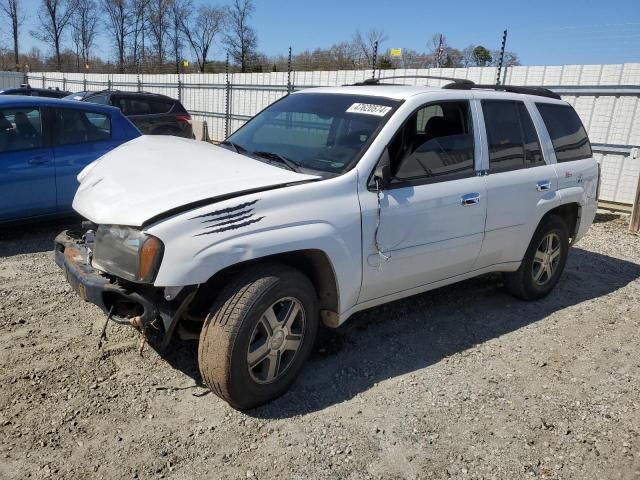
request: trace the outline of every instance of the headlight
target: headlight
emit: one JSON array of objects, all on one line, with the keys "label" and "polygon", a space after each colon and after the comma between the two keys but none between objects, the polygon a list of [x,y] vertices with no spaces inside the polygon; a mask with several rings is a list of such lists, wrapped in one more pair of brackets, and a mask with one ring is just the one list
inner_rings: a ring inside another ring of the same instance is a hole
[{"label": "headlight", "polygon": [[97,228],[92,264],[95,268],[133,282],[151,283],[154,279],[162,259],[163,249],[163,244],[158,238],[143,233],[139,230],[130,227],[114,225],[101,225]]}]

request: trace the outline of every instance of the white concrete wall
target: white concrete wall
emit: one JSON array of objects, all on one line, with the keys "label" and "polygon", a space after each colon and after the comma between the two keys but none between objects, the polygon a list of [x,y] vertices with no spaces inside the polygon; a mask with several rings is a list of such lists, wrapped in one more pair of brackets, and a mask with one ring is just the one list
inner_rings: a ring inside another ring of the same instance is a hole
[{"label": "white concrete wall", "polygon": [[[640,146],[640,98],[636,95],[608,95],[586,88],[584,92],[563,93],[563,98],[574,106],[588,130],[592,143]],[[520,66],[507,68],[503,75],[504,84],[556,87],[567,87],[640,86],[640,63],[608,65]],[[229,134],[242,125],[247,117],[252,116],[271,103],[286,94],[287,72],[282,72],[230,74],[230,82],[232,86],[231,111],[232,117]],[[181,76],[183,105],[191,112],[207,112],[207,114],[193,114],[194,118],[207,121],[211,138],[217,140],[224,139],[225,74],[186,74]],[[596,157],[602,166],[603,175],[601,199],[622,203],[632,203],[640,171],[640,158],[619,153],[597,153]],[[352,71],[308,71],[292,73],[292,82],[295,88],[342,85],[361,81],[371,76],[371,70]],[[429,75],[463,78],[479,83],[495,84],[497,70],[494,66],[446,69],[405,69],[382,72],[382,76]],[[134,74],[86,74],[87,89],[105,89],[110,78],[114,89],[137,90],[138,77]],[[50,72],[30,75],[30,85],[42,87],[42,76],[48,77],[44,85],[82,91],[84,74],[65,74]],[[178,97],[178,75],[173,74],[141,75],[143,90]],[[408,83],[425,84],[425,79],[406,79]],[[428,80],[429,85],[440,86],[447,81]]]}]

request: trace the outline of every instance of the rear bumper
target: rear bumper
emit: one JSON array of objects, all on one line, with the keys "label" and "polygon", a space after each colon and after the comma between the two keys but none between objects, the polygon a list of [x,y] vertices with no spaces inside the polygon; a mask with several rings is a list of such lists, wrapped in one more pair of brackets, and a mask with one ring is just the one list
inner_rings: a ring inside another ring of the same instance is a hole
[{"label": "rear bumper", "polygon": [[159,316],[153,292],[144,291],[144,285],[138,290],[133,286],[118,283],[116,278],[107,276],[92,267],[87,260],[89,252],[79,236],[65,230],[57,236],[55,240],[54,254],[55,262],[62,270],[67,281],[78,295],[84,300],[94,304],[103,310],[107,314],[111,312],[111,318],[118,323],[130,324],[133,317],[139,316],[145,326]]}]

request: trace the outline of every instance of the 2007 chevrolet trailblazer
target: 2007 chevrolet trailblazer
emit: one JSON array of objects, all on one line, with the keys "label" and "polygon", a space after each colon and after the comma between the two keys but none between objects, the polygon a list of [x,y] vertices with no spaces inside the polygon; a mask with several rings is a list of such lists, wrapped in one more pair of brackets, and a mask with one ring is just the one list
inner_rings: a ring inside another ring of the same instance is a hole
[{"label": "2007 chevrolet trailblazer", "polygon": [[238,408],[251,408],[279,396],[291,385],[311,350],[320,320],[332,328],[342,324],[356,311],[489,272],[504,272],[506,289],[518,297],[532,301],[549,293],[562,274],[570,245],[584,235],[595,217],[599,174],[586,133],[573,108],[550,91],[538,88],[482,86],[459,80],[440,88],[395,85],[373,80],[354,86],[312,89],[290,95],[266,108],[219,146],[170,137],[142,137],[125,144],[87,167],[79,176],[80,186],[72,206],[89,221],[86,234],[63,232],[56,239],[55,259],[81,297],[101,307],[113,320],[161,334],[160,345],[166,347],[173,333],[199,332],[199,364],[204,381],[216,394]]}]

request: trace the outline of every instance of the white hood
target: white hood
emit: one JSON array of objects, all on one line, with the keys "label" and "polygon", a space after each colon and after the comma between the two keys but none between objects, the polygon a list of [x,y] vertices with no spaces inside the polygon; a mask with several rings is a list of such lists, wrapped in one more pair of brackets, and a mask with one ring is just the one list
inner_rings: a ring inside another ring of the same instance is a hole
[{"label": "white hood", "polygon": [[115,149],[85,168],[78,176],[80,185],[73,202],[73,208],[84,217],[98,224],[116,224],[132,226],[140,226],[148,219],[181,206],[207,199],[249,190],[314,179],[318,177],[285,170],[207,143],[170,136],[142,136]]}]

